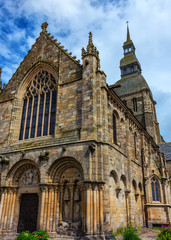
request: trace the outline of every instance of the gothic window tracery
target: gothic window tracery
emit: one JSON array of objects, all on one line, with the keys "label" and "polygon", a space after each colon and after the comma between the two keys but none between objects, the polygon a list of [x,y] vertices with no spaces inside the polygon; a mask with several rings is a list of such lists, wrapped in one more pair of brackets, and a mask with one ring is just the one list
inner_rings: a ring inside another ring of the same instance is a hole
[{"label": "gothic window tracery", "polygon": [[151,180],[151,184],[152,194],[152,200],[155,201],[160,201],[159,194],[159,185],[158,181],[154,176]]},{"label": "gothic window tracery", "polygon": [[56,80],[53,75],[49,72],[45,70],[40,70],[34,77],[31,81],[25,92],[23,100],[23,110],[22,114],[20,131],[19,140],[37,137],[49,135],[54,135],[55,125],[56,108],[57,90],[57,84]]}]

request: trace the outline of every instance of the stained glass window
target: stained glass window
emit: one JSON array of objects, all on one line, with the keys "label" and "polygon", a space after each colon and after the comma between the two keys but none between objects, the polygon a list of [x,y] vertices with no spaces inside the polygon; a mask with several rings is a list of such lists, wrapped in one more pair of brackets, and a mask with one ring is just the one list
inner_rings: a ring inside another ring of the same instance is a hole
[{"label": "stained glass window", "polygon": [[56,112],[57,90],[57,82],[52,74],[45,70],[40,70],[33,78],[28,86],[24,95],[23,109],[21,121],[19,140],[49,135],[53,135],[55,128]]},{"label": "stained glass window", "polygon": [[151,181],[152,195],[153,202],[154,201],[160,201],[159,198],[160,200],[159,195],[159,185],[158,181],[154,176]]},{"label": "stained glass window", "polygon": [[116,117],[114,113],[113,114],[113,141],[116,145],[117,143],[117,136],[116,123]]}]

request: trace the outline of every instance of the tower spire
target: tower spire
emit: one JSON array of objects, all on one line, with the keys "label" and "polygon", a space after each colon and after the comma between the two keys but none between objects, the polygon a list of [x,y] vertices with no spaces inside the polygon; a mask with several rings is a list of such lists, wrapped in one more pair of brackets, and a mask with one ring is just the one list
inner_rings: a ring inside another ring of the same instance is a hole
[{"label": "tower spire", "polygon": [[129,22],[127,20],[126,24],[127,22],[127,41],[128,41],[132,40],[130,38],[129,25],[128,24]]},{"label": "tower spire", "polygon": [[128,25],[128,21],[126,22],[127,26],[127,38],[123,45],[124,53],[124,58],[122,58],[120,62],[121,75],[122,79],[123,77],[132,76],[136,74],[140,74],[141,72],[141,66],[137,58],[136,59],[135,51],[135,47],[130,37],[129,27]]}]

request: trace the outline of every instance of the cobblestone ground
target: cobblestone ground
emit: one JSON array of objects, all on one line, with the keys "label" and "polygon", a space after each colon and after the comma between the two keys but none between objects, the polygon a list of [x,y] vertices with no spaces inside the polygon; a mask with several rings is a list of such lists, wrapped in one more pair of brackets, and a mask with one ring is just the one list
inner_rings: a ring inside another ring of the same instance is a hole
[{"label": "cobblestone ground", "polygon": [[[139,232],[138,230],[140,238],[143,240],[157,240],[157,234],[159,231],[160,230],[152,229],[142,228],[144,229],[140,229]],[[117,236],[116,238],[117,240],[121,240],[123,239],[122,236]]]}]

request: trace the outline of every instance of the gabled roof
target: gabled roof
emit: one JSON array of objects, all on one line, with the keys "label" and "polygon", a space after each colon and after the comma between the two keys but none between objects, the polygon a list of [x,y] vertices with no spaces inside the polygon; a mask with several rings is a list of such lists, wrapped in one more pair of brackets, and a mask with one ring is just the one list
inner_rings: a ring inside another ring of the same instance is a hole
[{"label": "gabled roof", "polygon": [[67,65],[76,71],[75,72],[81,72],[82,68],[82,66],[79,61],[77,61],[75,56],[74,55],[73,57],[71,52],[69,53],[67,49],[63,49],[65,48],[59,44],[62,44],[59,42],[52,36],[48,33],[46,29],[48,25],[46,22],[42,24],[42,30],[39,37],[36,40],[36,41],[28,52],[24,59],[20,64],[20,65],[9,81],[5,89],[4,88],[2,92],[0,95],[0,102],[8,100],[14,98],[16,91],[18,88],[23,79],[32,67],[33,68],[38,62],[43,62],[50,65],[57,71],[59,70],[59,52],[68,59],[67,62],[71,63]]},{"label": "gabled roof", "polygon": [[165,154],[166,156],[166,161],[171,161],[171,142],[167,142],[165,143],[159,144],[159,146],[161,150],[161,152]]},{"label": "gabled roof", "polygon": [[119,96],[123,96],[138,92],[146,89],[150,91],[151,92],[149,87],[146,81],[142,75],[141,74],[137,74],[137,75],[124,78],[123,78],[116,82],[116,84],[120,84],[122,86],[119,88],[115,88],[114,90],[118,95]]}]

